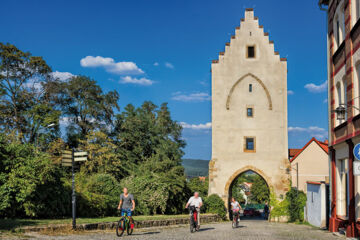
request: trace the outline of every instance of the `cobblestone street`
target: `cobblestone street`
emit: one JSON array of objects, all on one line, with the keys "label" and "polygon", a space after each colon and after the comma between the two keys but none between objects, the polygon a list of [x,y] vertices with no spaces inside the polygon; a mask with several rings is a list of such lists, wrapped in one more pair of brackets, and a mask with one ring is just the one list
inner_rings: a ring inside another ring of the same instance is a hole
[{"label": "cobblestone street", "polygon": [[[276,223],[270,223],[265,221],[249,220],[243,220],[237,229],[232,229],[230,222],[209,224],[203,225],[199,232],[190,234],[188,226],[182,226],[163,228],[140,229],[136,230],[132,236],[124,235],[123,239],[176,239],[202,239],[206,240],[213,239],[247,239],[258,240],[263,239],[270,240],[293,239],[314,239],[318,240],[341,239],[345,239],[345,237],[336,236],[331,233],[308,226],[303,225]],[[81,234],[66,236],[51,236],[32,234],[31,237],[38,239],[48,240],[51,239],[78,239],[83,240],[94,239],[98,240],[117,239],[121,239],[115,236],[115,231],[99,232],[92,232]]]}]

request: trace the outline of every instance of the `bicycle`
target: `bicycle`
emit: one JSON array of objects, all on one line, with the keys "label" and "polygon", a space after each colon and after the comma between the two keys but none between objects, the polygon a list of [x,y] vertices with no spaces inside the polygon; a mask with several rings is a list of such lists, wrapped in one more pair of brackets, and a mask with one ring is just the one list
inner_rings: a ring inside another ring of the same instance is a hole
[{"label": "bicycle", "polygon": [[131,235],[133,233],[134,223],[132,219],[132,223],[130,219],[130,218],[127,213],[126,210],[124,216],[122,216],[118,222],[117,226],[116,227],[116,235],[119,237],[121,237],[126,229],[128,235]]},{"label": "bicycle", "polygon": [[233,210],[233,215],[232,228],[236,228],[238,227],[238,223],[239,215],[240,213]]},{"label": "bicycle", "polygon": [[198,213],[195,206],[191,206],[189,207],[190,213],[190,232],[193,233],[197,231],[198,229],[198,221],[197,216],[198,218]]}]

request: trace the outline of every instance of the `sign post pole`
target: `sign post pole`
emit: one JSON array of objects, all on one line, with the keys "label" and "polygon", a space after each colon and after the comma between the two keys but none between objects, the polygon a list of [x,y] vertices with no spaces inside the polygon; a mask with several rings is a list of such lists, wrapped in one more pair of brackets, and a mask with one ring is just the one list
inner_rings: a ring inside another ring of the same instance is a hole
[{"label": "sign post pole", "polygon": [[75,229],[76,229],[76,202],[75,185],[75,168],[74,163],[75,165],[74,156],[74,149],[72,149],[72,228]]}]

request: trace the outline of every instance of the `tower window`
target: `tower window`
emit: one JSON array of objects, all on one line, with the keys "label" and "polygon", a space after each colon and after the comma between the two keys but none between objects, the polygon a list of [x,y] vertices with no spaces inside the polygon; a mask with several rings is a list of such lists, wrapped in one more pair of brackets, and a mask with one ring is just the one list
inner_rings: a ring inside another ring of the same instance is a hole
[{"label": "tower window", "polygon": [[247,117],[253,117],[253,108],[247,108]]},{"label": "tower window", "polygon": [[255,46],[248,46],[247,49],[247,58],[255,58]]},{"label": "tower window", "polygon": [[252,84],[249,84],[249,92],[252,92]]},{"label": "tower window", "polygon": [[245,142],[244,151],[247,152],[255,152],[255,138],[253,137],[245,137]]}]

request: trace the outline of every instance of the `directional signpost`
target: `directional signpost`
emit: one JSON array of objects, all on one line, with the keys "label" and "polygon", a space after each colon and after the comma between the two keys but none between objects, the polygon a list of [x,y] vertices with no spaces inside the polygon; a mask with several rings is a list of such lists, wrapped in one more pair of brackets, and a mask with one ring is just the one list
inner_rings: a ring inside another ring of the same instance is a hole
[{"label": "directional signpost", "polygon": [[358,161],[353,161],[353,172],[354,176],[360,176],[360,145],[359,143],[355,145],[353,151],[353,155],[355,156],[355,160],[356,160]]},{"label": "directional signpost", "polygon": [[73,229],[76,229],[76,203],[75,184],[75,163],[78,162],[86,161],[88,153],[86,152],[75,152],[74,149],[72,150],[64,150],[62,153],[62,163],[61,161],[62,166],[71,167],[72,167],[72,225]]}]

